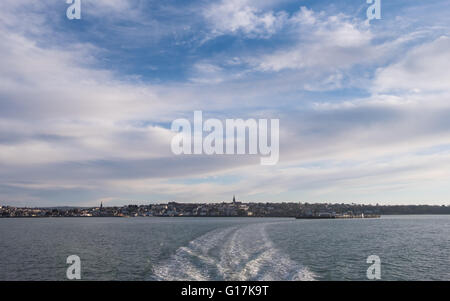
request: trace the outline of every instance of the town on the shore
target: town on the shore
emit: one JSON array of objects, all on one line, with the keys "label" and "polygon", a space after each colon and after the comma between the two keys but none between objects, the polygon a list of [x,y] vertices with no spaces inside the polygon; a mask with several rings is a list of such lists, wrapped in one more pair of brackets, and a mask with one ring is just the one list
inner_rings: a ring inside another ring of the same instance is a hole
[{"label": "town on the shore", "polygon": [[450,214],[450,206],[442,205],[382,205],[378,204],[372,205],[361,204],[329,203],[285,202],[273,203],[243,202],[237,201],[234,196],[232,202],[210,203],[185,203],[171,202],[159,204],[115,206],[103,206],[103,202],[96,207],[48,207],[44,208],[32,207],[19,207],[0,205],[0,218],[17,217],[299,217],[342,216],[359,216],[403,214]]}]

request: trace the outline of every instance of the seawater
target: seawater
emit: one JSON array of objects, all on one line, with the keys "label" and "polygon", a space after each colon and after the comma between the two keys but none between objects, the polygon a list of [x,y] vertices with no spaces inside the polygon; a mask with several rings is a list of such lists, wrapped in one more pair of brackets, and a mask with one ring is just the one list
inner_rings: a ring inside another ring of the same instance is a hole
[{"label": "seawater", "polygon": [[33,218],[0,219],[0,280],[66,280],[66,258],[70,255],[78,255],[81,259],[81,275],[83,280],[308,280],[366,280],[366,272],[370,264],[366,263],[367,256],[376,255],[381,259],[381,280],[450,280],[450,216],[384,216],[379,219],[317,220],[299,220],[284,218],[161,218]]}]

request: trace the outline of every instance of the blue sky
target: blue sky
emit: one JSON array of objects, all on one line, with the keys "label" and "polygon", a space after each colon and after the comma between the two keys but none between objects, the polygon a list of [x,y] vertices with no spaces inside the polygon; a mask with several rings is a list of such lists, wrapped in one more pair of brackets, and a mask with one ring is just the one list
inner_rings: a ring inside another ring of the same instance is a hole
[{"label": "blue sky", "polygon": [[[233,194],[246,201],[350,202],[392,204],[450,204],[450,120],[450,42],[449,31],[450,3],[446,1],[382,1],[382,18],[367,23],[366,12],[369,5],[363,0],[340,1],[259,0],[191,1],[81,0],[82,20],[67,20],[66,15],[67,4],[62,0],[24,1],[4,0],[0,3],[0,185],[0,204],[39,206],[62,205],[94,205],[101,201],[110,205],[172,201],[229,201]],[[178,118],[192,118],[194,110],[202,110],[205,118],[280,118],[280,162],[274,166],[261,166],[256,156],[175,156],[170,152],[171,122]]]}]

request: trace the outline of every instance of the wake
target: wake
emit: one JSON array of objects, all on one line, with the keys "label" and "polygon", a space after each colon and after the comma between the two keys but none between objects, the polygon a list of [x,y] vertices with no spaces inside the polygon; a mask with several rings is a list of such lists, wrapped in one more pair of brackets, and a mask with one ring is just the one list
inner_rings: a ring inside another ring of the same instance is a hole
[{"label": "wake", "polygon": [[268,237],[266,228],[275,223],[260,223],[247,225],[228,227],[211,231],[197,238],[184,247],[180,247],[170,259],[154,269],[153,273],[155,280],[184,280],[188,281],[197,280],[235,280],[240,281],[263,280],[271,281],[286,280],[314,280],[314,274],[305,267],[294,261],[277,249]]}]

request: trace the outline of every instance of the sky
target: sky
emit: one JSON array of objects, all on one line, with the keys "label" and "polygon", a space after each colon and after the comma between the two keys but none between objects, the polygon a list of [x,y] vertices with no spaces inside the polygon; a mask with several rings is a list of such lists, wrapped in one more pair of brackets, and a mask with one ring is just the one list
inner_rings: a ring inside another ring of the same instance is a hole
[{"label": "sky", "polygon": [[[137,0],[81,0],[81,20],[68,20],[66,0],[1,0],[0,6],[0,205],[27,206],[94,206],[102,202],[106,206],[168,202],[230,202],[234,193],[240,201],[269,202],[338,202],[372,204],[450,204],[450,1],[381,0],[381,19],[367,22],[365,0],[326,1],[278,0],[143,1]],[[195,110],[201,110],[205,118],[280,119],[280,155],[278,165],[260,166],[258,157],[251,155],[174,155],[171,151],[171,123],[178,118],[192,119]]]}]

